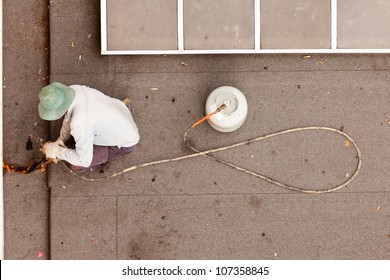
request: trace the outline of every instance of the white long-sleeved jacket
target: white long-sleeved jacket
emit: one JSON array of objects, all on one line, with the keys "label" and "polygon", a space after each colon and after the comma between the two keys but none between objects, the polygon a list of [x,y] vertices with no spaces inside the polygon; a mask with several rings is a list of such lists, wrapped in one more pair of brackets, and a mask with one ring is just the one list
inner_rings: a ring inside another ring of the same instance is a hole
[{"label": "white long-sleeved jacket", "polygon": [[140,138],[138,130],[129,110],[122,101],[105,95],[99,91],[85,86],[73,85],[71,87],[75,92],[75,97],[67,112],[58,138],[66,142],[72,135],[76,143],[75,149],[70,149],[58,146],[59,152],[59,159],[64,160],[76,166],[87,167],[91,165],[93,154],[93,145],[105,146],[130,147],[138,143]]}]

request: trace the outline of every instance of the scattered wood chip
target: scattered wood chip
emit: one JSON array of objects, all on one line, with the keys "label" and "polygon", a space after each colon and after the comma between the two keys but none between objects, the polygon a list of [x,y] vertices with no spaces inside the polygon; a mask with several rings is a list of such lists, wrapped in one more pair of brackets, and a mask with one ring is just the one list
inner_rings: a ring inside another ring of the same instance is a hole
[{"label": "scattered wood chip", "polygon": [[88,37],[89,39],[91,36],[91,34],[89,34]]},{"label": "scattered wood chip", "polygon": [[149,87],[149,90],[152,91],[156,91],[159,89],[156,87]]},{"label": "scattered wood chip", "polygon": [[184,66],[188,66],[188,64],[187,63],[182,61],[181,64]]},{"label": "scattered wood chip", "polygon": [[311,55],[306,55],[302,57],[305,59],[310,58],[311,58]]},{"label": "scattered wood chip", "polygon": [[127,106],[129,106],[131,102],[131,99],[128,97],[122,100],[122,102]]},{"label": "scattered wood chip", "polygon": [[39,69],[38,72],[39,75],[43,74],[42,73],[42,69]]},{"label": "scattered wood chip", "polygon": [[380,206],[378,205],[376,210],[378,214],[380,211]]},{"label": "scattered wood chip", "polygon": [[318,63],[319,65],[323,65],[324,64],[323,61],[319,60]]},{"label": "scattered wood chip", "polygon": [[82,56],[83,55],[79,55],[79,60],[81,60]]}]

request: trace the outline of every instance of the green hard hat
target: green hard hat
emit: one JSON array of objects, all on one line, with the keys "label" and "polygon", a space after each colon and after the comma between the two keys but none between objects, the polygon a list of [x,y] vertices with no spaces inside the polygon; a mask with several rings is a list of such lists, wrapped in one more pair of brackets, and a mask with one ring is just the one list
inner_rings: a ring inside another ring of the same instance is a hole
[{"label": "green hard hat", "polygon": [[71,88],[62,84],[57,82],[50,83],[50,85],[43,87],[39,93],[40,102],[38,106],[38,110],[40,118],[46,120],[56,120],[62,117],[66,112],[71,104],[73,100],[75,95],[75,91]]}]

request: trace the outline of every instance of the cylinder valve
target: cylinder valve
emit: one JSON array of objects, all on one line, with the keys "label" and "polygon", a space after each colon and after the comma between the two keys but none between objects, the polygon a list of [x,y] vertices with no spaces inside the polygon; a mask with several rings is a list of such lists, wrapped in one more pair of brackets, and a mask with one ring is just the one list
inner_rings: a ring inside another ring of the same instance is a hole
[{"label": "cylinder valve", "polygon": [[219,108],[224,104],[224,109],[214,115],[208,119],[209,124],[215,129],[222,132],[231,132],[239,128],[243,124],[245,120],[247,115],[248,107],[246,99],[242,92],[236,88],[229,86],[222,86],[212,91],[207,99],[205,109],[207,115],[215,111]]}]

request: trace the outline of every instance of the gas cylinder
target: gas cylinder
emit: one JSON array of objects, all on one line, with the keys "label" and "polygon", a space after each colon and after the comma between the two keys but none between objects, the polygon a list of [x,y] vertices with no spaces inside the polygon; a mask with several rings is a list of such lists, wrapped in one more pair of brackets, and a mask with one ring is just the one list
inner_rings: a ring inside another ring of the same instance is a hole
[{"label": "gas cylinder", "polygon": [[216,111],[222,104],[226,104],[226,108],[225,108],[208,119],[209,124],[218,131],[223,132],[230,132],[234,131],[240,127],[244,122],[247,115],[248,107],[246,99],[244,95],[241,91],[234,87],[230,86],[221,86],[212,91],[208,97],[206,101],[205,112],[206,110],[206,115]]}]

